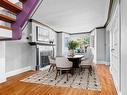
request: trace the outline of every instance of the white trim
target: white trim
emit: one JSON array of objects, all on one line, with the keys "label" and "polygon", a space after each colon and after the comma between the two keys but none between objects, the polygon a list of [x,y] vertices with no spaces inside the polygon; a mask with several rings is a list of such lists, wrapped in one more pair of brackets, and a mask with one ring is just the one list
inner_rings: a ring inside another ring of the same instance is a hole
[{"label": "white trim", "polygon": [[102,61],[97,61],[97,64],[103,64],[108,65],[109,63],[110,62]]},{"label": "white trim", "polygon": [[112,77],[116,90],[118,94],[118,95],[122,95],[121,91],[119,89],[118,83],[114,80],[113,73],[112,69],[110,67],[110,70]]},{"label": "white trim", "polygon": [[10,77],[24,72],[31,70],[31,66],[27,66],[29,67],[26,67],[19,69],[11,71],[6,73],[6,77]]},{"label": "white trim", "polygon": [[118,95],[122,95],[122,94],[119,90]]},{"label": "white trim", "polygon": [[1,79],[0,77],[0,83],[5,82],[6,81],[6,77],[2,77]]}]

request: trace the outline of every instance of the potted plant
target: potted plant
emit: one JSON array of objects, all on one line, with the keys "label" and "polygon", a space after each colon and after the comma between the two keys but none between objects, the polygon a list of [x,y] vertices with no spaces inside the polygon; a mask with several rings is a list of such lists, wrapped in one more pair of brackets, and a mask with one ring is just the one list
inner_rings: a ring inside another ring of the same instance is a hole
[{"label": "potted plant", "polygon": [[68,42],[68,48],[70,52],[70,55],[72,56],[76,55],[73,53],[75,53],[74,51],[79,45],[80,44],[76,41],[71,40],[71,41]]},{"label": "potted plant", "polygon": [[85,44],[83,45],[87,45],[90,44],[90,37],[86,36],[84,39],[83,43]]}]

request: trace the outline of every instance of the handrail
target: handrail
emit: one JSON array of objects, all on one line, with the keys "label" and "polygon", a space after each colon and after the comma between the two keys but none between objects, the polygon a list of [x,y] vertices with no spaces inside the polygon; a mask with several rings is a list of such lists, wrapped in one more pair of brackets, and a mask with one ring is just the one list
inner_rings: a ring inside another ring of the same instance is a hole
[{"label": "handrail", "polygon": [[[40,6],[43,1],[44,0],[40,0],[39,3],[30,16],[29,19],[31,19],[33,15],[34,15],[36,11]],[[29,22],[30,21],[27,21],[22,28],[22,31],[25,29]]]}]

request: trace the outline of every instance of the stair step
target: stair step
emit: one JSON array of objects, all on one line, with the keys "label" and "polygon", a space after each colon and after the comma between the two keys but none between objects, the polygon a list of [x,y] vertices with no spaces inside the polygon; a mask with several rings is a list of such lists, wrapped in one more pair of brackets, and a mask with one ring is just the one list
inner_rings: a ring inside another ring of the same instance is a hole
[{"label": "stair step", "polygon": [[3,26],[11,27],[11,24],[13,23],[10,23],[0,20],[0,25]]},{"label": "stair step", "polygon": [[0,40],[3,39],[11,39],[12,37],[12,30],[7,29],[0,27]]},{"label": "stair step", "polygon": [[11,23],[11,22],[15,22],[17,20],[13,18],[2,14],[0,14],[0,20]]},{"label": "stair step", "polygon": [[22,8],[19,7],[15,4],[14,4],[7,0],[0,0],[0,6],[12,12],[17,14],[18,13],[22,11]]},{"label": "stair step", "polygon": [[10,30],[12,30],[12,28],[6,26],[0,25],[0,28]]}]

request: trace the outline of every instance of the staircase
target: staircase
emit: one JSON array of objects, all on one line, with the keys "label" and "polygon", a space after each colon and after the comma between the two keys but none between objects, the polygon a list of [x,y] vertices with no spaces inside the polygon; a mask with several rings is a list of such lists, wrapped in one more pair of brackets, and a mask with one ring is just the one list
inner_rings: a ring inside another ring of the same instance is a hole
[{"label": "staircase", "polygon": [[11,0],[10,1],[8,0],[0,0],[0,7],[2,7],[4,9],[8,10],[8,11],[16,16],[16,18],[14,18],[3,13],[0,13],[0,21],[7,23],[11,24],[10,25],[10,27],[9,27],[5,25],[0,25],[0,40],[20,40],[22,37],[22,29],[24,25],[29,19],[30,16],[32,12],[36,7],[39,1],[40,0],[19,0],[22,4],[22,8],[11,2]]}]

